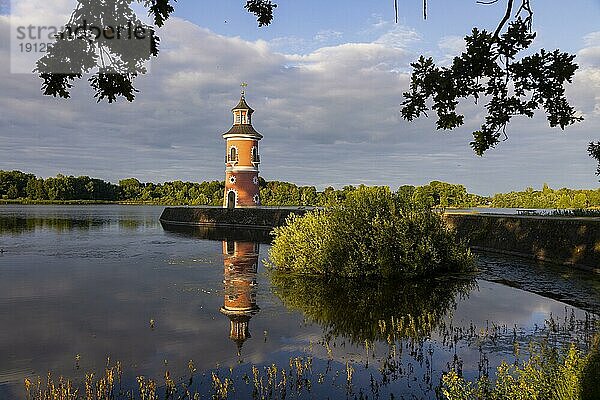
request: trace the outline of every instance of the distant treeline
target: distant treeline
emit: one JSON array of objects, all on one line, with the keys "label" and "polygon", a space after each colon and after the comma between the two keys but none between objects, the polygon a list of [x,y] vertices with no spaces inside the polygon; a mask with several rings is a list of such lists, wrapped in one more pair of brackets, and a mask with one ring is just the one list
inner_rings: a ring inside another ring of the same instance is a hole
[{"label": "distant treeline", "polygon": [[491,206],[501,208],[534,208],[557,209],[569,209],[567,208],[582,209],[592,207],[600,207],[600,189],[592,190],[576,190],[564,188],[555,190],[544,184],[542,190],[537,191],[530,187],[524,191],[499,194],[494,195],[491,200]]},{"label": "distant treeline", "polygon": [[[44,179],[31,174],[15,171],[0,171],[0,199],[27,202],[65,202],[74,201],[121,202],[178,205],[205,205],[222,206],[224,194],[224,181],[207,181],[200,183],[176,181],[161,183],[144,183],[134,178],[123,179],[117,184],[86,176],[77,177],[60,175]],[[463,185],[434,181],[427,185],[417,187],[408,185],[397,188],[397,194],[417,203],[440,208],[452,207],[457,208],[483,206],[537,208],[575,208],[600,207],[600,190],[574,190],[568,189],[552,190],[546,184],[540,192],[529,188],[523,192],[513,192],[505,194],[498,194],[491,198],[468,193]],[[277,181],[267,181],[260,177],[259,181],[262,204],[268,206],[325,206],[343,201],[348,193],[355,190],[355,186],[344,186],[341,190],[329,186],[320,192],[313,186],[298,186],[292,183]]]}]

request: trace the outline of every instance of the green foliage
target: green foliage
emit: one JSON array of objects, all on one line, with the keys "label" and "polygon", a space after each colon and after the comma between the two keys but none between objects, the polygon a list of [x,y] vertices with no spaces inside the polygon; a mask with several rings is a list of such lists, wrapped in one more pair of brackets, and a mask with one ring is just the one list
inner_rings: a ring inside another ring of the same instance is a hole
[{"label": "green foliage", "polygon": [[427,185],[416,187],[405,185],[399,188],[397,194],[403,201],[414,202],[424,207],[447,208],[463,208],[474,207],[487,204],[487,198],[472,194],[467,193],[466,188],[462,185],[453,184],[437,181],[432,181]]},{"label": "green foliage", "polygon": [[[88,1],[78,0],[69,20],[65,22],[65,29],[58,34],[70,37],[68,26],[78,31],[77,39],[61,37],[54,41],[46,54],[38,60],[35,69],[42,81],[42,94],[56,97],[69,98],[74,81],[90,74],[89,83],[98,102],[105,100],[110,104],[122,98],[133,102],[137,90],[134,86],[135,77],[147,73],[145,65],[151,58],[158,56],[160,39],[156,34],[157,27],[163,26],[173,12],[175,0],[146,0]],[[246,10],[255,15],[259,26],[269,25],[273,18],[273,13],[277,5],[268,0],[248,0],[245,5]],[[142,40],[137,38],[125,40],[114,40],[114,30],[119,31],[120,27],[128,26],[129,22],[143,30]],[[145,8],[154,25],[144,24],[134,11],[135,6]],[[98,27],[112,27],[101,32]]]},{"label": "green foliage", "polygon": [[542,190],[537,191],[532,188],[528,188],[524,191],[499,194],[494,195],[491,201],[492,207],[503,208],[536,208],[559,209],[566,209],[570,208],[579,209],[583,209],[587,207],[600,207],[600,189],[592,190],[576,190],[564,188],[554,190],[545,184]]},{"label": "green foliage", "polygon": [[466,247],[445,224],[439,214],[433,212],[428,208],[402,202],[386,187],[361,187],[347,194],[343,202],[331,205],[327,210],[316,210],[301,216],[292,216],[285,225],[274,230],[275,237],[269,253],[271,265],[279,269],[304,274],[332,275],[349,277],[366,276],[422,276],[444,271],[455,271],[467,269],[472,265],[472,256]]},{"label": "green foliage", "polygon": [[254,14],[257,18],[258,26],[260,27],[268,25],[272,22],[273,18],[273,12],[277,5],[273,3],[269,0],[248,0],[244,7],[250,12]]},{"label": "green foliage", "polygon": [[591,350],[588,355],[585,363],[583,367],[580,379],[582,392],[580,397],[584,400],[600,399],[600,335],[596,335],[591,346]]},{"label": "green foliage", "polygon": [[10,199],[14,199],[26,196],[26,190],[29,179],[35,179],[35,176],[31,174],[26,174],[19,171],[4,171],[0,170],[0,198],[5,196]]},{"label": "green foliage", "polygon": [[468,382],[452,369],[442,377],[442,392],[447,400],[512,400],[527,399],[562,400],[597,399],[600,392],[598,361],[598,337],[596,343],[592,346],[592,350],[587,355],[573,344],[561,350],[553,347],[544,342],[530,344],[530,358],[521,362],[517,361],[513,364],[503,363],[497,368],[495,381],[491,381],[486,375],[474,382]]},{"label": "green foliage", "polygon": [[506,127],[514,116],[521,115],[532,118],[536,109],[544,108],[550,127],[560,126],[563,130],[566,126],[582,120],[566,99],[564,84],[570,83],[578,66],[573,61],[575,56],[557,50],[550,52],[543,50],[517,60],[516,56],[529,48],[536,36],[530,30],[530,20],[518,18],[510,23],[506,32],[500,35],[498,31],[494,34],[474,28],[471,35],[465,37],[466,51],[455,58],[450,67],[437,67],[432,58],[421,57],[413,64],[410,90],[404,94],[405,99],[402,105],[402,116],[409,122],[427,113],[429,98],[434,102],[432,108],[437,114],[437,129],[454,129],[464,124],[464,116],[456,112],[460,99],[472,98],[476,102],[483,97],[488,101],[485,105],[487,114],[480,130],[473,132],[474,139],[470,144],[476,154],[481,155],[487,150],[497,145],[505,134]]},{"label": "green foliage", "polygon": [[[0,199],[10,200],[15,199],[38,201],[122,201],[127,202],[178,205],[200,205],[222,206],[225,184],[221,181],[208,181],[199,183],[176,181],[157,184],[149,182],[144,184],[134,177],[120,180],[118,185],[85,176],[76,177],[60,175],[45,179],[37,178],[33,175],[17,171],[0,171]],[[600,207],[600,189],[594,190],[551,189],[547,184],[541,191],[535,191],[532,187],[524,191],[495,195],[491,200],[492,207],[509,208],[573,208]],[[266,181],[260,177],[260,191],[262,204],[266,206],[314,206],[327,207],[342,203],[356,188],[352,186],[345,186],[341,190],[328,187],[319,192],[314,186],[298,186],[292,183],[277,181]],[[469,193],[463,185],[433,181],[426,185],[418,186],[404,185],[398,188],[395,197],[399,204],[416,204],[422,207],[445,208],[465,208],[489,205],[489,198]]]}]

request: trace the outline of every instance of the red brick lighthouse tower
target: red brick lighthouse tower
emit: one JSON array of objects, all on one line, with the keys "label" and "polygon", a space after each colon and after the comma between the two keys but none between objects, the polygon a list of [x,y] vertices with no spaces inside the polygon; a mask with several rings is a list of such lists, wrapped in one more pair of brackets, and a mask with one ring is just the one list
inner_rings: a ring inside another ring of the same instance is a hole
[{"label": "red brick lighthouse tower", "polygon": [[[259,172],[258,168],[260,161],[258,149],[258,142],[264,137],[252,127],[252,115],[254,110],[247,105],[245,98],[245,91],[242,89],[241,98],[237,106],[232,109],[233,117],[233,125],[229,131],[223,134],[223,138],[226,139],[226,168],[225,191],[223,208],[248,208],[260,206],[259,180],[258,178]],[[243,89],[248,85],[242,84]]]}]

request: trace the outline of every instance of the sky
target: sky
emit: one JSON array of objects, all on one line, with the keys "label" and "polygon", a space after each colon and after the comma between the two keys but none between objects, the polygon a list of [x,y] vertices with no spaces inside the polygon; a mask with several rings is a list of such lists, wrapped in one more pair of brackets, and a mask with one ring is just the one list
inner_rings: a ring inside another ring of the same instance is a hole
[{"label": "sky", "polygon": [[573,52],[580,67],[567,91],[568,98],[586,120],[564,130],[550,128],[542,112],[532,119],[518,117],[508,126],[509,139],[479,158],[470,148],[471,132],[479,127],[485,115],[481,107],[467,101],[459,107],[465,114],[465,125],[451,132],[436,131],[434,117],[405,122],[400,115],[401,94],[409,88],[410,64],[422,53],[446,64],[465,47],[462,38],[475,26],[494,30],[503,13],[504,1],[488,6],[471,1],[429,1],[427,20],[423,20],[421,1],[399,0],[399,22],[395,24],[393,2],[279,0],[272,26],[258,28],[254,17],[243,9],[244,0],[177,0],[175,13],[159,31],[162,52],[151,64],[149,73],[136,79],[137,97],[133,103],[97,104],[86,80],[76,82],[69,101],[41,95],[39,77],[29,72],[27,61],[14,46],[14,26],[64,24],[75,0],[0,0],[0,170],[17,169],[45,177],[61,174],[87,175],[116,182],[126,176],[156,182],[171,180],[198,181],[224,178],[225,143],[221,136],[232,125],[231,108],[239,101],[240,83],[247,82],[247,102],[256,110],[252,124],[265,137],[261,142],[261,176],[268,180],[282,180],[321,188],[351,184],[388,185],[394,189],[403,184],[421,185],[433,180],[464,184],[471,193],[488,194],[541,186],[583,188],[599,188],[595,161],[587,156],[587,143],[600,139],[600,0],[532,1],[537,39],[533,46]]}]

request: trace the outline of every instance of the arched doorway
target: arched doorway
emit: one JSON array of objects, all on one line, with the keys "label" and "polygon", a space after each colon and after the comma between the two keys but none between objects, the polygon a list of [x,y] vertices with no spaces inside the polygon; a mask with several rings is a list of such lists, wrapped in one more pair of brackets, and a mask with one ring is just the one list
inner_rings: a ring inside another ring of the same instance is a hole
[{"label": "arched doorway", "polygon": [[235,208],[236,196],[235,192],[233,191],[229,191],[227,198],[227,207],[228,209],[232,209]]}]

